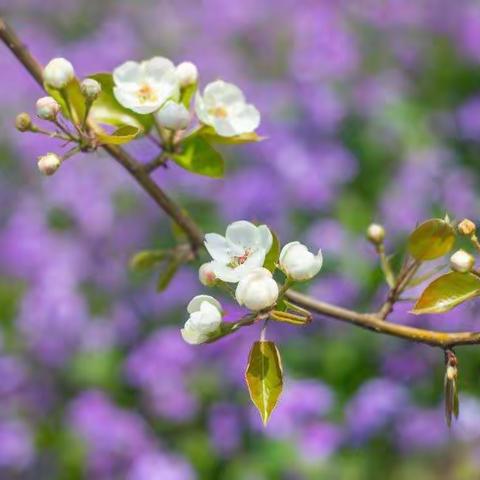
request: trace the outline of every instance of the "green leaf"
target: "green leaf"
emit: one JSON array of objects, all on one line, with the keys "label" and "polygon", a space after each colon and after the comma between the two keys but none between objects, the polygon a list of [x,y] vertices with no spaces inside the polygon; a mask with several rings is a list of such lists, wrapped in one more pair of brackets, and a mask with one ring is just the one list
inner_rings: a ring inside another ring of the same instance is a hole
[{"label": "green leaf", "polygon": [[408,245],[408,251],[414,258],[420,261],[432,260],[445,255],[452,249],[455,241],[455,230],[447,221],[440,219],[430,219],[419,226],[413,231],[409,238]]},{"label": "green leaf", "polygon": [[182,89],[180,102],[187,108],[188,109],[189,109],[191,102],[192,99],[197,89],[198,85],[198,83],[194,83],[194,84],[189,85],[183,89]]},{"label": "green leaf", "polygon": [[252,401],[258,410],[261,416],[264,425],[266,425],[273,410],[282,391],[283,385],[283,374],[280,356],[277,348],[274,342],[266,341],[258,341],[253,344],[250,354],[245,376],[250,396]]},{"label": "green leaf", "polygon": [[172,257],[167,264],[165,268],[160,274],[157,284],[157,292],[161,292],[165,290],[168,286],[174,277],[178,270],[181,264],[180,259],[176,257]]},{"label": "green leaf", "polygon": [[149,114],[143,115],[135,112],[122,106],[116,99],[113,92],[114,83],[111,73],[99,73],[88,76],[98,81],[102,85],[102,90],[99,96],[94,102],[90,111],[90,115],[95,122],[120,127],[126,125],[130,125],[146,132],[150,130],[153,124],[153,115]]},{"label": "green leaf", "polygon": [[278,238],[276,234],[270,229],[273,238],[272,245],[270,249],[265,258],[264,265],[265,268],[272,272],[274,272],[279,259],[280,251],[280,243]]},{"label": "green leaf", "polygon": [[97,137],[99,141],[103,144],[110,144],[119,145],[123,144],[128,143],[133,140],[143,131],[138,128],[130,125],[123,125],[111,134],[101,133],[97,133]]},{"label": "green leaf", "polygon": [[151,268],[165,259],[168,254],[165,250],[145,250],[136,253],[130,260],[130,268],[134,270],[145,270]]},{"label": "green leaf", "polygon": [[303,326],[308,324],[312,321],[311,315],[299,314],[290,313],[283,310],[273,310],[270,314],[270,319],[280,322],[287,323],[298,326]]},{"label": "green leaf", "polygon": [[246,143],[259,142],[268,138],[260,136],[255,132],[251,132],[229,137],[222,136],[216,133],[216,131],[212,127],[204,126],[192,134],[194,135],[198,135],[213,143],[232,145],[242,144]]},{"label": "green leaf", "polygon": [[224,174],[224,162],[222,156],[204,139],[200,137],[194,136],[186,139],[182,144],[182,153],[173,154],[171,158],[181,167],[194,173],[215,178],[221,178]]},{"label": "green leaf", "polygon": [[411,313],[417,314],[436,313],[441,313],[446,312],[458,305],[479,295],[480,295],[480,278],[470,273],[450,272],[439,277],[427,286],[416,303]]},{"label": "green leaf", "polygon": [[76,78],[70,81],[66,87],[60,90],[52,87],[44,83],[44,88],[50,96],[52,96],[61,106],[62,113],[66,118],[71,119],[74,123],[79,124],[83,121],[85,114],[85,98],[82,94],[78,80]]}]

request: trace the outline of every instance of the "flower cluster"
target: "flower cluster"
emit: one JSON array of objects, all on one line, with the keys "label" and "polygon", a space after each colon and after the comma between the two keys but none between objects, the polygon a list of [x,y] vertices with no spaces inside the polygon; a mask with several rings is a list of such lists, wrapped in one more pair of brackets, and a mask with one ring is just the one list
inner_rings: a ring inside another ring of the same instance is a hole
[{"label": "flower cluster", "polygon": [[[140,114],[154,113],[160,126],[170,130],[184,130],[190,125],[190,114],[184,101],[186,89],[196,88],[198,80],[198,69],[192,62],[184,62],[176,66],[168,59],[163,57],[154,57],[141,62],[128,61],[113,70],[114,95],[121,105]],[[202,95],[196,91],[195,102],[195,111],[198,118],[203,125],[211,127],[219,136],[230,137],[252,132],[260,125],[260,114],[254,106],[246,103],[245,97],[239,88],[233,84],[218,80],[207,85]]]},{"label": "flower cluster", "polygon": [[[229,292],[239,304],[252,312],[246,318],[253,321],[270,318],[283,321],[307,322],[309,315],[302,309],[286,302],[286,308],[279,305],[287,288],[297,281],[306,281],[312,279],[321,269],[323,261],[321,250],[316,254],[310,252],[306,246],[297,241],[286,244],[281,250],[276,237],[266,225],[256,225],[242,219],[229,225],[224,236],[214,233],[208,233],[205,237],[205,247],[213,260],[202,265],[199,270],[199,279],[202,284],[209,287],[218,286]],[[185,342],[196,344],[214,340],[235,329],[222,324],[222,306],[216,299],[207,295],[197,295],[186,308],[190,316],[181,332]],[[277,269],[283,278],[281,286],[274,277]],[[231,284],[237,284],[236,289],[232,289]],[[290,307],[296,314],[288,313]]]}]

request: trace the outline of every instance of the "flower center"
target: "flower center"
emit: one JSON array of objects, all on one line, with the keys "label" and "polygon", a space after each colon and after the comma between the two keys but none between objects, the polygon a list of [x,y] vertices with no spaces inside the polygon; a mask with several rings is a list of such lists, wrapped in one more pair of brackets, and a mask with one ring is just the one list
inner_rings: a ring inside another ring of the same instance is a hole
[{"label": "flower center", "polygon": [[138,98],[141,103],[144,103],[148,101],[154,101],[158,98],[155,92],[150,85],[146,84],[142,84],[144,85],[141,85],[137,92],[137,94]]},{"label": "flower center", "polygon": [[246,262],[246,261],[251,254],[252,253],[250,249],[246,249],[242,256],[234,256],[228,266],[232,267],[230,268],[235,268],[241,265]]},{"label": "flower center", "polygon": [[218,106],[217,107],[211,108],[209,111],[209,113],[217,118],[222,119],[226,118],[228,115],[228,113],[224,106]]}]

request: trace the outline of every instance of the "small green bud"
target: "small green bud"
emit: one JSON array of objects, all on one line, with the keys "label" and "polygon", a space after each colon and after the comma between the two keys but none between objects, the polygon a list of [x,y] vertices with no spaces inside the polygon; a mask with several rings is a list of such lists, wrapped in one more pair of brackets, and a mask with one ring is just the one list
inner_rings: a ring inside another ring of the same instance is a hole
[{"label": "small green bud", "polygon": [[97,99],[101,92],[101,86],[99,82],[91,78],[87,78],[82,81],[80,85],[81,91],[84,96],[88,101],[92,102]]},{"label": "small green bud", "polygon": [[15,125],[18,131],[23,132],[30,131],[32,128],[32,122],[31,118],[29,114],[25,112],[18,114],[15,121]]}]

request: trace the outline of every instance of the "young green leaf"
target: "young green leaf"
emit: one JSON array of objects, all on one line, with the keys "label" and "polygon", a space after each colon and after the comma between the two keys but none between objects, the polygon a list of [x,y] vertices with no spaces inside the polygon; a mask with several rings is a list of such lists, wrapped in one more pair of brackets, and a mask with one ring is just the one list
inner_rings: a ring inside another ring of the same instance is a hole
[{"label": "young green leaf", "polygon": [[416,303],[411,313],[417,314],[436,313],[441,313],[446,312],[458,305],[479,295],[480,295],[480,278],[470,273],[450,272],[439,277],[427,286]]},{"label": "young green leaf", "polygon": [[279,259],[280,251],[280,243],[278,238],[276,234],[270,229],[273,238],[272,245],[270,249],[265,258],[264,267],[272,272],[274,272],[276,268],[277,263]]},{"label": "young green leaf", "polygon": [[168,254],[165,250],[145,250],[136,253],[130,260],[130,268],[137,271],[144,270],[151,268],[165,259]]},{"label": "young green leaf", "polygon": [[197,136],[193,136],[187,138],[182,144],[182,152],[172,155],[172,159],[181,167],[194,173],[215,178],[221,178],[224,174],[224,162],[222,156],[203,138]]},{"label": "young green leaf", "polygon": [[268,341],[258,341],[253,344],[250,354],[245,376],[250,396],[252,401],[258,410],[261,416],[264,425],[266,425],[273,410],[282,391],[283,385],[283,374],[280,356],[275,343]]},{"label": "young green leaf", "polygon": [[48,93],[52,97],[58,102],[65,117],[71,119],[74,123],[79,124],[82,122],[85,115],[86,106],[85,105],[85,99],[81,91],[79,81],[76,78],[71,81],[68,84],[64,89],[60,90],[54,88],[44,83],[44,88]]},{"label": "young green leaf", "polygon": [[141,132],[139,128],[129,125],[123,125],[111,134],[101,133],[97,133],[97,138],[101,144],[110,144],[119,145],[123,144],[128,143],[136,138]]},{"label": "young green leaf", "polygon": [[190,104],[193,97],[198,87],[198,83],[194,83],[182,89],[181,99],[180,100],[183,105],[187,108],[187,111],[190,107]]},{"label": "young green leaf", "polygon": [[157,282],[157,292],[161,292],[165,290],[168,286],[174,277],[178,270],[181,264],[180,258],[176,257],[172,257],[166,265],[165,269],[161,272]]},{"label": "young green leaf", "polygon": [[411,234],[408,243],[408,252],[417,260],[422,261],[426,261],[435,259],[445,255],[452,249],[455,241],[455,231],[451,224],[441,219],[431,219],[418,226]]},{"label": "young green leaf", "polygon": [[90,114],[93,120],[98,123],[120,127],[126,125],[130,125],[147,132],[150,130],[153,124],[153,116],[150,114],[145,115],[139,114],[122,106],[116,99],[113,92],[114,84],[111,73],[97,73],[88,77],[98,81],[102,85],[102,90],[99,96],[94,102],[90,111]]}]

